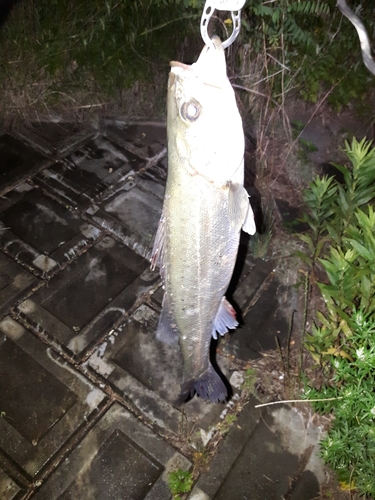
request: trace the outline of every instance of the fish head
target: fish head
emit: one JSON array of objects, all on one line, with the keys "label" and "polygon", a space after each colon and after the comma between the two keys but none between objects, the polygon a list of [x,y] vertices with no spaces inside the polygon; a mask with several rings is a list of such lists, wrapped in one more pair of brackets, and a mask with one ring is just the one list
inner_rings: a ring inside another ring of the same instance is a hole
[{"label": "fish head", "polygon": [[[177,62],[171,62],[171,69],[168,86],[168,146],[183,160],[181,164],[190,166],[190,173],[194,175],[198,174],[219,185],[224,184],[229,180],[235,180],[242,183],[243,168],[244,138],[242,122],[237,106],[233,89],[227,76],[225,54],[219,37],[212,37],[213,45],[204,47],[197,62],[191,65],[187,65]],[[240,177],[236,179],[236,171]]]}]

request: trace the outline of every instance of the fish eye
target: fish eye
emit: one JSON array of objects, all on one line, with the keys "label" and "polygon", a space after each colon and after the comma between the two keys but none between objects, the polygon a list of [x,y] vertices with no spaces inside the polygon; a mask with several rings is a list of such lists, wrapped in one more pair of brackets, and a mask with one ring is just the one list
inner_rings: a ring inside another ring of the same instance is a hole
[{"label": "fish eye", "polygon": [[199,102],[198,101],[194,99],[190,99],[189,101],[183,103],[180,109],[180,115],[182,119],[186,122],[192,122],[196,121],[199,117],[201,112],[201,106]]}]

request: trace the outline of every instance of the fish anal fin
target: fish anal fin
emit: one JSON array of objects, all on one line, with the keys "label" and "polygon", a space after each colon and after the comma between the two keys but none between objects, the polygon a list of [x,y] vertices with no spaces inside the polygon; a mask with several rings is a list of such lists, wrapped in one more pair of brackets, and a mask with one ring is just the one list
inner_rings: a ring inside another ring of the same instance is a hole
[{"label": "fish anal fin", "polygon": [[227,300],[225,297],[223,297],[214,321],[214,328],[212,334],[213,338],[217,339],[217,331],[221,336],[228,332],[228,328],[231,329],[235,329],[238,325],[236,318],[236,313],[233,307]]},{"label": "fish anal fin", "polygon": [[164,294],[161,315],[160,315],[157,329],[156,333],[156,337],[159,341],[169,345],[176,343],[178,340],[178,329],[173,317],[170,313],[169,306],[169,302],[166,294]]},{"label": "fish anal fin", "polygon": [[196,379],[190,380],[182,384],[181,391],[176,404],[180,405],[195,395],[195,394],[204,400],[208,400],[214,403],[218,403],[225,402],[228,397],[228,391],[223,381],[210,364],[209,367]]}]

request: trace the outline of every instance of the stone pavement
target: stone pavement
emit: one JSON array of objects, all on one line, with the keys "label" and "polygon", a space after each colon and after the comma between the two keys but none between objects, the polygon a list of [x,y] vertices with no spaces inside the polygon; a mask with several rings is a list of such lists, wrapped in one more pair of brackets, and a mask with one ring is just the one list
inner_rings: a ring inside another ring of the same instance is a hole
[{"label": "stone pavement", "polygon": [[[158,273],[150,271],[149,257],[161,210],[166,176],[165,125],[158,123],[131,123],[121,119],[107,120],[87,128],[63,122],[38,123],[0,137],[0,499],[102,499],[169,500],[168,473],[174,469],[194,470],[196,481],[188,499],[311,500],[319,496],[319,483],[325,481],[316,446],[320,430],[293,408],[279,405],[256,410],[254,397],[247,398],[242,383],[252,360],[259,358],[261,351],[275,348],[275,336],[285,342],[290,315],[296,307],[296,291],[277,283],[272,274],[272,264],[252,258],[243,242],[232,288],[234,300],[242,314],[244,324],[218,346],[217,362],[233,387],[233,398],[225,405],[214,405],[195,398],[180,408],[173,407],[181,376],[181,360],[177,348],[157,343],[154,334],[161,306],[162,291]],[[274,372],[275,379],[283,376]]]}]

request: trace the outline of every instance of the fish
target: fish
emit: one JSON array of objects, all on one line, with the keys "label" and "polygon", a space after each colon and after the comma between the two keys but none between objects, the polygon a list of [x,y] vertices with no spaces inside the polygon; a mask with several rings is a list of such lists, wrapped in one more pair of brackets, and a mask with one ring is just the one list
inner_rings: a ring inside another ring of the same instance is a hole
[{"label": "fish", "polygon": [[217,333],[223,335],[238,326],[235,310],[225,296],[234,268],[238,250],[241,229],[250,234],[255,234],[256,228],[248,194],[243,186],[244,178],[244,135],[242,121],[236,102],[234,91],[227,76],[225,54],[220,38],[213,36],[211,45],[205,45],[197,61],[191,65],[172,61],[168,83],[167,106],[167,136],[168,166],[167,179],[162,211],[151,255],[151,269],[159,267],[164,289],[161,312],[156,334],[157,339],[168,344],[179,341],[183,362],[183,375],[178,405],[197,394],[202,399],[217,403],[227,401],[228,395],[227,386],[210,362],[210,346],[212,338],[217,339]]}]

